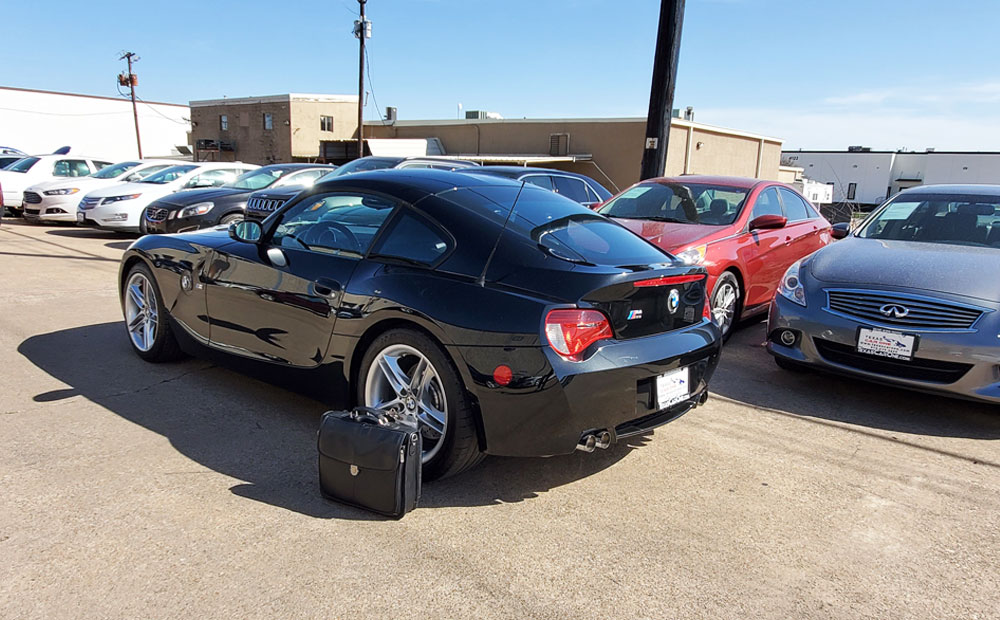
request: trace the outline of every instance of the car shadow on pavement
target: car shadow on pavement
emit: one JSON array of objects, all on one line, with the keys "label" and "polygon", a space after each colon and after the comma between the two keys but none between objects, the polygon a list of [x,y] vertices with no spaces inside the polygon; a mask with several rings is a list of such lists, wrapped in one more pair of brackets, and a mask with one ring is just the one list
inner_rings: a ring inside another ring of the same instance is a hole
[{"label": "car shadow on pavement", "polygon": [[[18,352],[39,368],[69,387],[38,394],[33,399],[41,404],[81,396],[131,422],[167,438],[175,450],[204,467],[244,482],[229,489],[236,495],[313,517],[355,520],[382,519],[370,513],[324,500],[320,495],[316,467],[316,433],[321,413],[330,408],[320,401],[304,396],[294,383],[285,379],[262,381],[197,358],[166,364],[144,363],[132,353],[121,321],[80,327],[33,336],[19,344]],[[425,484],[421,507],[478,506],[526,500],[559,486],[565,485],[610,467],[647,440],[642,436],[604,451],[543,459],[488,458],[473,470],[450,479]]]},{"label": "car shadow on pavement", "polygon": [[735,401],[801,416],[918,435],[980,439],[1000,439],[1000,408],[994,405],[946,397],[867,382],[854,378],[812,371],[794,372],[778,368],[764,346],[766,326],[762,324],[748,327],[736,332],[724,348],[722,361],[710,385],[712,392]]}]

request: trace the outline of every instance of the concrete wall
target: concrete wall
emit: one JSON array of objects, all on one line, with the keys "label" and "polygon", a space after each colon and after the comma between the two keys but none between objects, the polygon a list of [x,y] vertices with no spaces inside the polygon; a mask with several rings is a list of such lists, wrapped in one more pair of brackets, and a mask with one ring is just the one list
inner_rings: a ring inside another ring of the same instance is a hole
[{"label": "concrete wall", "polygon": [[[34,154],[50,153],[57,148],[69,145],[72,153],[114,161],[137,157],[137,150],[132,106],[130,100],[0,87],[0,143]],[[189,106],[158,103],[147,103],[139,101],[137,106],[144,157],[178,156],[176,145],[189,145]]]},{"label": "concrete wall", "polygon": [[[591,176],[612,190],[625,188],[638,180],[645,139],[645,118],[622,119],[575,119],[399,121],[394,125],[366,124],[366,136],[380,138],[439,138],[450,156],[483,154],[544,155],[549,153],[550,133],[569,133],[569,154],[591,154],[593,161],[545,165]],[[671,126],[665,175],[677,175],[685,173],[717,174],[777,179],[781,152],[781,140],[677,120]]]}]

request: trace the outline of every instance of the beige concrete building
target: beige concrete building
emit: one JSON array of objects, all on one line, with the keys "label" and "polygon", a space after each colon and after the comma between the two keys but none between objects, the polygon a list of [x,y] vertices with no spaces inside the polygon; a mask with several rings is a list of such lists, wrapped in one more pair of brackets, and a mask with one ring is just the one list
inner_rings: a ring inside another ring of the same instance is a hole
[{"label": "beige concrete building", "polygon": [[[607,185],[610,190],[622,189],[638,180],[645,139],[646,120],[642,118],[592,118],[586,119],[474,119],[427,121],[397,121],[392,124],[366,123],[365,137],[382,138],[438,138],[450,157],[468,157],[490,163],[524,163],[543,165],[586,174]],[[714,174],[775,179],[779,178],[782,140],[673,118],[665,174]],[[504,154],[510,158],[494,157]]]},{"label": "beige concrete building", "polygon": [[357,137],[357,95],[282,94],[269,96],[195,101],[190,102],[195,160],[200,161],[239,161],[261,164],[309,160],[314,161],[320,157],[320,144],[324,141],[348,141]]}]

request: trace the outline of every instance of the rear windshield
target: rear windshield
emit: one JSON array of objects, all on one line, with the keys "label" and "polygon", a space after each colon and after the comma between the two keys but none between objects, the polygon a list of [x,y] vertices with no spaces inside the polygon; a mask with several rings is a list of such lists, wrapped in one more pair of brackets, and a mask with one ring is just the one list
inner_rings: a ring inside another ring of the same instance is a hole
[{"label": "rear windshield", "polygon": [[7,167],[6,170],[9,171],[24,173],[26,172],[39,161],[39,158],[33,157],[25,157],[15,162]]},{"label": "rear windshield", "polygon": [[130,161],[128,162],[123,162],[113,165],[107,166],[92,175],[93,178],[108,179],[117,178],[138,165],[139,162]]},{"label": "rear windshield", "polygon": [[749,190],[722,185],[655,181],[634,186],[608,202],[599,209],[600,213],[607,216],[634,219],[642,219],[678,223],[710,225],[728,225],[733,223],[740,214]]},{"label": "rear windshield", "polygon": [[325,176],[320,180],[328,180],[337,177],[358,172],[389,168],[393,167],[401,161],[396,158],[385,158],[365,157],[350,162],[340,166],[335,170]]},{"label": "rear windshield", "polygon": [[590,264],[624,266],[666,262],[672,260],[661,251],[622,226],[599,216],[580,214],[563,218],[536,228],[530,233],[533,239],[552,254],[565,260]]},{"label": "rear windshield", "polygon": [[908,197],[904,194],[893,200],[871,217],[858,234],[859,237],[887,240],[900,240],[933,243],[1000,248],[1000,196],[940,195],[926,195]]}]

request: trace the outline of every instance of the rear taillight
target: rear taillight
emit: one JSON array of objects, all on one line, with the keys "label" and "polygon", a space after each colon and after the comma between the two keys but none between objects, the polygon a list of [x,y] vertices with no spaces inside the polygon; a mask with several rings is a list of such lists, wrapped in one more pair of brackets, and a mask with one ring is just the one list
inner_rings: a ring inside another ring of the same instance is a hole
[{"label": "rear taillight", "polygon": [[572,361],[579,361],[582,353],[592,344],[598,341],[613,337],[611,326],[606,316],[598,310],[586,309],[558,309],[548,312],[545,321],[545,332],[549,343],[558,354]]},{"label": "rear taillight", "polygon": [[706,276],[703,274],[688,275],[666,276],[636,281],[633,284],[634,287],[646,287],[671,286],[704,280]]}]

